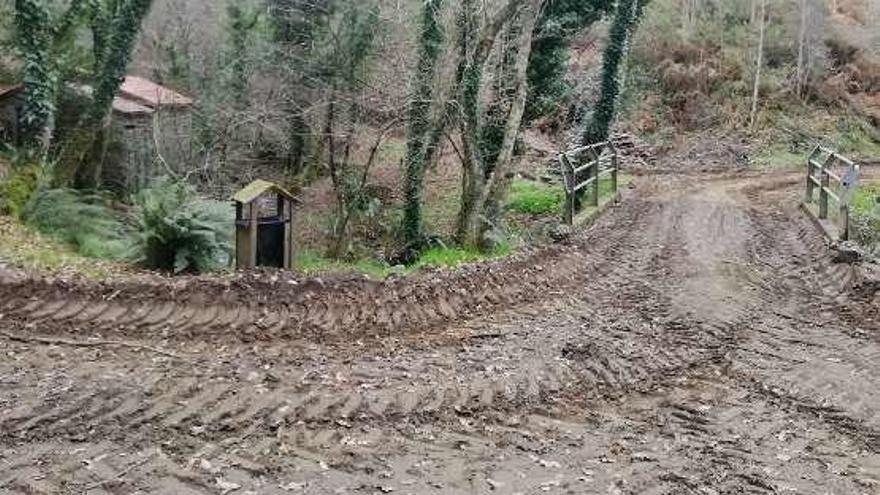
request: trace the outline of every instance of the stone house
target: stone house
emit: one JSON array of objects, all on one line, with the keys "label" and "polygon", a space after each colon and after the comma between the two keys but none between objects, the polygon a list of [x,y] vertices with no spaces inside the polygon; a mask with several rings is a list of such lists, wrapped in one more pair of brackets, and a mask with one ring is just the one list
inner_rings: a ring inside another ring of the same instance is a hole
[{"label": "stone house", "polygon": [[[121,193],[135,192],[147,185],[156,177],[173,172],[185,171],[192,158],[192,120],[193,100],[175,91],[140,77],[126,76],[113,102],[111,117],[111,124],[106,156],[102,169],[102,177],[105,187]],[[0,86],[0,142],[18,143],[18,123],[21,110],[21,86],[6,87]],[[69,85],[62,100],[56,131],[56,142],[76,125],[92,92],[91,87]]]}]

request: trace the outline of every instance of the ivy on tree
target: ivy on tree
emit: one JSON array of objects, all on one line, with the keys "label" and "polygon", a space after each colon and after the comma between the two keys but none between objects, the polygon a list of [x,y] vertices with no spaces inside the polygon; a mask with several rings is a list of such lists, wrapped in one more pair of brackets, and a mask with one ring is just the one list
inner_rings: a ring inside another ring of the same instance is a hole
[{"label": "ivy on tree", "polygon": [[559,114],[568,99],[571,88],[566,79],[570,49],[574,37],[588,29],[614,9],[614,0],[554,0],[546,4],[538,21],[528,72],[530,90],[526,110],[525,120],[530,122],[543,117],[553,117]]},{"label": "ivy on tree", "polygon": [[421,22],[421,31],[418,66],[413,80],[408,112],[407,147],[405,162],[406,171],[405,184],[405,203],[402,230],[403,243],[410,249],[415,249],[422,241],[422,215],[423,187],[428,147],[432,146],[430,133],[433,86],[444,39],[443,31],[439,22],[439,15],[443,0],[427,0],[423,7]]},{"label": "ivy on tree", "polygon": [[19,124],[23,142],[29,149],[39,149],[43,154],[47,150],[51,131],[51,124],[55,108],[53,90],[56,79],[50,58],[51,37],[50,32],[50,16],[48,8],[43,0],[15,0],[15,21],[17,33],[16,39],[18,48],[23,60],[22,79],[24,102]]},{"label": "ivy on tree", "polygon": [[607,140],[610,134],[611,127],[616,116],[618,101],[621,90],[621,76],[632,32],[643,11],[646,0],[619,0],[611,27],[608,42],[605,49],[601,77],[601,92],[590,122],[585,128],[582,138],[583,144],[593,144]]}]

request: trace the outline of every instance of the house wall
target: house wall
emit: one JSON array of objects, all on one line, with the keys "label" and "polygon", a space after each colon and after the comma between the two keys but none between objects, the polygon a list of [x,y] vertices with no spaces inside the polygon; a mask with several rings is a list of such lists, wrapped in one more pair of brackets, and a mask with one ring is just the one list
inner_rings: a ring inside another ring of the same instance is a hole
[{"label": "house wall", "polygon": [[160,152],[170,168],[177,173],[184,175],[195,166],[192,147],[192,111],[188,110],[160,110],[156,115],[156,126],[155,130]]},{"label": "house wall", "polygon": [[156,155],[153,140],[152,115],[124,115],[114,114],[108,142],[107,151],[102,169],[102,179],[105,186],[120,193],[133,193],[148,185],[152,179],[158,175]]},{"label": "house wall", "polygon": [[133,193],[148,186],[154,179],[168,174],[169,169],[179,175],[185,175],[190,165],[191,131],[192,117],[190,111],[182,112],[158,112],[152,115],[138,115],[114,114],[111,129],[111,136],[103,169],[103,181],[106,187],[121,193]]}]

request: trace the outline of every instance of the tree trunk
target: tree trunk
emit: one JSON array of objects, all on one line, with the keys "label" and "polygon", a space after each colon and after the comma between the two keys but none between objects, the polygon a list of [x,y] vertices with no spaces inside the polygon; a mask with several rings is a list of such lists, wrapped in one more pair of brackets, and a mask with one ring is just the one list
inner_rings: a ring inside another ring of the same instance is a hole
[{"label": "tree trunk", "polygon": [[749,126],[753,130],[756,124],[758,109],[761,76],[763,64],[766,21],[766,0],[761,0],[760,21],[758,48],[758,52],[753,92],[751,112]]},{"label": "tree trunk", "polygon": [[51,42],[49,12],[44,2],[33,0],[16,0],[15,5],[16,40],[23,59],[22,73],[24,105],[20,121],[20,130],[23,144],[28,148],[35,151],[43,158],[46,154],[51,140],[53,117],[55,111],[54,92],[56,76],[50,54]]},{"label": "tree trunk", "polygon": [[73,179],[77,188],[94,188],[98,186],[96,179],[100,177],[103,156],[96,156],[95,147],[82,145],[95,140],[105,127],[111,111],[113,101],[125,76],[127,68],[141,24],[151,8],[152,0],[129,0],[121,5],[113,18],[107,40],[105,52],[96,81],[92,104],[85,118],[83,129],[87,135],[76,137],[64,145],[77,147],[65,150],[64,155],[69,162],[61,164],[66,169],[55,178],[59,185],[67,185]]},{"label": "tree trunk", "polygon": [[[531,0],[521,12],[519,19],[517,47],[511,86],[515,88],[507,120],[501,145],[496,158],[489,164],[484,162],[481,170],[476,174],[479,178],[472,186],[473,190],[467,201],[463,201],[460,217],[461,221],[460,229],[463,243],[473,247],[484,247],[484,235],[489,227],[489,212],[487,208],[490,198],[500,198],[504,191],[505,177],[513,158],[516,143],[521,127],[528,91],[527,75],[534,30],[543,0]],[[484,173],[491,170],[488,176]]]},{"label": "tree trunk", "polygon": [[801,21],[799,34],[798,53],[796,84],[796,93],[799,98],[803,98],[806,69],[806,51],[807,33],[808,11],[808,0],[801,0]]},{"label": "tree trunk", "polygon": [[432,153],[428,149],[437,145],[436,136],[431,131],[431,113],[436,72],[444,36],[438,19],[443,0],[427,0],[423,8],[419,60],[409,104],[407,140],[404,217],[402,227],[402,241],[406,247],[415,249],[422,241],[422,218],[423,186],[427,160]]},{"label": "tree trunk", "polygon": [[622,72],[632,30],[642,10],[639,0],[620,0],[611,29],[609,40],[604,53],[601,86],[601,93],[591,120],[582,137],[582,143],[586,145],[594,144],[607,140],[613,122],[616,115],[618,99],[622,89]]}]

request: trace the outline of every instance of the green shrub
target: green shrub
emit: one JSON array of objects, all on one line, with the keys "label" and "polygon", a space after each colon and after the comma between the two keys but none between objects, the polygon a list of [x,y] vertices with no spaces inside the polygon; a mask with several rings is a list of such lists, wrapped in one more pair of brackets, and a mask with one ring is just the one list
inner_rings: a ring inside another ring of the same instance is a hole
[{"label": "green shrub", "polygon": [[862,185],[856,192],[851,202],[852,227],[858,241],[874,252],[880,251],[880,181]]},{"label": "green shrub", "polygon": [[232,232],[233,214],[231,206],[224,203],[202,199],[192,187],[185,183],[164,179],[133,196],[135,228],[132,255],[133,260],[150,268],[178,273],[211,271],[229,266],[232,250]]},{"label": "green shrub", "polygon": [[539,182],[520,179],[514,181],[511,186],[506,204],[507,210],[534,215],[549,214],[559,212],[564,201],[564,194],[561,187],[555,187]]},{"label": "green shrub", "polygon": [[16,217],[20,217],[31,196],[37,188],[42,172],[42,167],[36,164],[13,167],[10,171],[6,179],[0,182],[0,213]]},{"label": "green shrub", "polygon": [[126,227],[117,217],[104,197],[68,189],[39,189],[32,196],[22,211],[22,219],[29,225],[46,235],[59,241],[73,245],[81,254],[88,257],[108,259],[121,259],[126,254],[128,233]]}]

